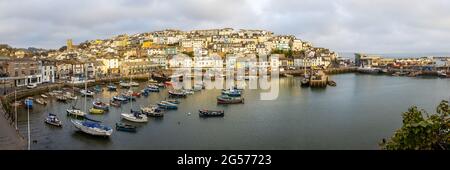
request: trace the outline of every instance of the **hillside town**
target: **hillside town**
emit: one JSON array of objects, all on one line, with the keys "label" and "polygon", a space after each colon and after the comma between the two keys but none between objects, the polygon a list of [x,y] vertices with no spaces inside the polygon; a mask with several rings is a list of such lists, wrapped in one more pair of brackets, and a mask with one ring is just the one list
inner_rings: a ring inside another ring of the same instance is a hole
[{"label": "hillside town", "polygon": [[[369,55],[356,53],[354,62],[348,58],[341,57],[335,52],[329,49],[313,46],[310,42],[302,40],[292,35],[277,35],[270,31],[258,30],[224,28],[222,29],[214,29],[185,31],[169,29],[131,35],[123,34],[107,39],[96,39],[75,44],[72,39],[68,39],[65,46],[58,49],[14,48],[5,44],[0,44],[0,71],[1,83],[6,87],[21,87],[33,84],[61,82],[72,83],[80,83],[110,76],[118,77],[123,76],[146,74],[156,70],[169,70],[180,67],[197,68],[224,68],[226,58],[233,56],[244,57],[261,57],[276,54],[279,60],[262,60],[255,63],[258,67],[279,66],[281,71],[289,73],[303,73],[303,69],[323,70],[341,68],[359,68],[354,70],[363,73],[376,73],[403,74],[403,69],[409,69],[407,73],[414,76],[425,71],[432,71],[448,69],[448,59],[428,57],[416,58],[384,58],[380,56]],[[184,54],[190,57],[190,61],[174,61],[170,59],[179,54]]]},{"label": "hillside town", "polygon": [[[150,71],[160,69],[170,69],[176,67],[198,67],[203,68],[222,67],[225,62],[213,61],[210,56],[217,56],[224,61],[227,56],[265,56],[276,53],[279,57],[277,65],[284,69],[297,69],[305,67],[322,69],[330,66],[338,57],[337,53],[325,48],[315,47],[309,42],[301,40],[291,35],[276,35],[272,32],[264,30],[235,30],[231,28],[218,29],[183,31],[169,29],[165,30],[131,35],[124,34],[107,39],[99,39],[86,41],[76,45],[71,39],[67,39],[67,44],[59,49],[55,50],[39,49],[35,48],[21,49],[14,48],[7,45],[0,45],[0,74],[4,83],[8,82],[15,87],[26,86],[30,84],[52,83],[58,81],[80,83],[86,80],[92,80],[110,75],[119,76],[124,76],[148,73]],[[185,54],[192,58],[192,62],[170,63],[170,58],[178,54]],[[257,63],[261,65],[272,65],[271,60],[264,63]]]}]

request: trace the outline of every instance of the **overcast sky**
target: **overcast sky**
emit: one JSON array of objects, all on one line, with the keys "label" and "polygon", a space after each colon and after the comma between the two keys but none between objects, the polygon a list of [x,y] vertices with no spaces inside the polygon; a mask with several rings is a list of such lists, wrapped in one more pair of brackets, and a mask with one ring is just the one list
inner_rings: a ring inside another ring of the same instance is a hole
[{"label": "overcast sky", "polygon": [[371,53],[450,52],[450,1],[444,0],[292,0],[128,0],[0,0],[0,43],[6,43],[16,47],[30,47],[58,48],[64,45],[66,39],[71,38],[77,43],[87,40],[101,38],[107,38],[114,35],[126,33],[131,34],[171,28],[185,30],[230,27],[234,28],[265,29],[273,31],[277,34],[290,34],[311,42],[316,46],[325,47],[340,52],[352,52],[357,51]]}]

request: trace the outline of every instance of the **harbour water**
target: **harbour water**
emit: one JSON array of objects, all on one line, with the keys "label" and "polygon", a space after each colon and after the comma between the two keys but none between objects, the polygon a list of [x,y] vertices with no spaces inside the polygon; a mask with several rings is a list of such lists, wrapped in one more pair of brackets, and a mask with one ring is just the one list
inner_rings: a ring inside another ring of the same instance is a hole
[{"label": "harbour water", "polygon": [[[167,112],[163,118],[157,119],[151,118],[148,123],[140,124],[133,123],[139,127],[137,133],[131,133],[115,131],[110,138],[92,137],[77,131],[66,115],[65,109],[71,107],[73,103],[62,104],[53,99],[45,108],[36,103],[31,113],[31,132],[32,144],[31,149],[379,149],[378,142],[383,138],[390,137],[402,123],[401,113],[407,110],[409,106],[416,105],[430,112],[434,112],[437,104],[443,99],[450,99],[450,79],[397,77],[354,74],[335,75],[331,77],[338,85],[324,89],[300,88],[300,78],[281,78],[280,83],[280,92],[277,100],[269,101],[259,101],[260,90],[244,90],[245,104],[231,105],[225,106],[216,104],[216,97],[220,94],[220,90],[204,90],[182,99],[178,110]],[[130,102],[119,108],[111,107],[108,113],[101,115],[89,115],[94,118],[100,120],[113,127],[116,122],[122,121],[120,117],[120,112],[130,112]],[[138,98],[133,104],[135,109],[150,104],[154,104],[168,96],[166,89],[158,93],[151,93],[149,97]],[[226,115],[222,118],[202,118],[198,116],[198,110],[203,108],[224,110]],[[57,114],[63,123],[63,128],[57,128],[44,124],[43,120],[49,112]],[[26,109],[19,108],[19,127],[22,134],[26,135]],[[107,91],[105,87],[103,92],[95,96],[106,101],[117,93]],[[77,104],[78,108],[83,108],[84,99],[80,98]],[[93,98],[88,99],[88,109],[92,106]]]}]

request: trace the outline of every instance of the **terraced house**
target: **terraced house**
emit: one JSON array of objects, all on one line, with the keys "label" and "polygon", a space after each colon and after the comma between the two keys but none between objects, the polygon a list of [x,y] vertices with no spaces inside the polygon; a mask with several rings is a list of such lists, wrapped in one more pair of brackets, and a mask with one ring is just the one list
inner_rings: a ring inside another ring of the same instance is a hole
[{"label": "terraced house", "polygon": [[27,58],[16,58],[2,57],[0,60],[1,65],[3,74],[8,77],[6,77],[6,79],[12,82],[15,87],[19,87],[26,86],[30,84],[40,84],[42,83],[42,79],[41,68],[42,67],[41,62],[38,61],[33,59]]}]

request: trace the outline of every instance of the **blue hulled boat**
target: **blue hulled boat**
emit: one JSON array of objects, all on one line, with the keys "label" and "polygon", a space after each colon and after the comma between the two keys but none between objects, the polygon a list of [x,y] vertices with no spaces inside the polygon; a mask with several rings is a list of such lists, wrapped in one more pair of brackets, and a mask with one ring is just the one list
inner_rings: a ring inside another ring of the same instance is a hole
[{"label": "blue hulled boat", "polygon": [[109,91],[116,91],[117,89],[117,87],[113,84],[109,84],[107,87]]},{"label": "blue hulled boat", "polygon": [[162,101],[156,105],[158,105],[158,106],[164,109],[169,110],[174,110],[178,109],[178,108],[177,104],[174,104],[167,101]]}]

